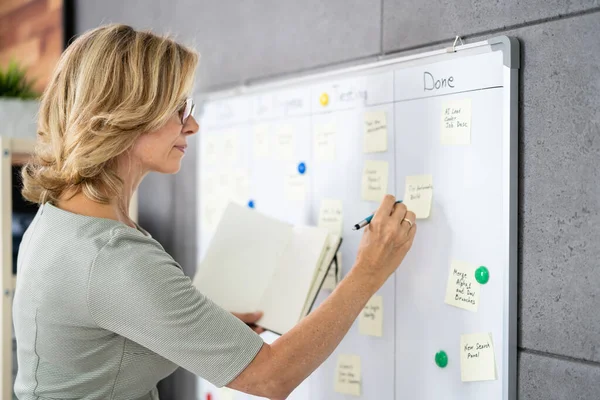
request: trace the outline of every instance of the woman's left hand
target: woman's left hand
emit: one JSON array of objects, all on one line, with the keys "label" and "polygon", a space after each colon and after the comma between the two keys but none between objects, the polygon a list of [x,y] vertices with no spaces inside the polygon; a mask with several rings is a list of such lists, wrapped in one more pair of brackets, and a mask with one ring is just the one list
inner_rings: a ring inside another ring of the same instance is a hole
[{"label": "woman's left hand", "polygon": [[259,334],[266,330],[254,324],[261,318],[263,314],[262,312],[248,313],[238,313],[232,312],[232,314],[248,325],[253,331]]}]

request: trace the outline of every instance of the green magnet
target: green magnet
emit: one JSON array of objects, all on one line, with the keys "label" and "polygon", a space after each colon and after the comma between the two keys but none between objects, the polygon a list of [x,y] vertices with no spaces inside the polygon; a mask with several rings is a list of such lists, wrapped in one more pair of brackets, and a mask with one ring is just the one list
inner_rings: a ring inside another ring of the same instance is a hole
[{"label": "green magnet", "polygon": [[488,269],[484,266],[481,266],[475,270],[475,278],[479,284],[486,284],[489,280],[489,273]]},{"label": "green magnet", "polygon": [[443,368],[445,368],[447,366],[448,362],[448,357],[446,352],[444,351],[440,351],[435,354],[435,361],[438,367]]}]

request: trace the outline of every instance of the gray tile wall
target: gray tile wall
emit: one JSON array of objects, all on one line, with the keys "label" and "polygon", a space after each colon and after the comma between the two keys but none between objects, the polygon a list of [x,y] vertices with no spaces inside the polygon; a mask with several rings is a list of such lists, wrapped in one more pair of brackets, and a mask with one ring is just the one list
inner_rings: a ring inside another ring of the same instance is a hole
[{"label": "gray tile wall", "polygon": [[[224,1],[160,0],[125,2],[111,0],[102,2],[77,1],[77,27],[80,32],[104,22],[125,22],[140,28],[151,28],[159,33],[168,32],[195,46],[202,54],[198,78],[198,90],[214,89],[246,81],[296,73],[320,67],[358,61],[366,57],[403,51],[407,54],[448,45],[457,34],[469,42],[504,34],[519,37],[522,48],[522,67],[520,79],[520,176],[519,399],[600,399],[600,0],[507,0],[454,0],[302,1],[282,0]],[[179,175],[147,177],[140,190],[140,220],[166,247],[191,275],[195,269],[195,150],[187,156]],[[193,378],[182,372],[163,384],[163,399],[194,399]]]}]

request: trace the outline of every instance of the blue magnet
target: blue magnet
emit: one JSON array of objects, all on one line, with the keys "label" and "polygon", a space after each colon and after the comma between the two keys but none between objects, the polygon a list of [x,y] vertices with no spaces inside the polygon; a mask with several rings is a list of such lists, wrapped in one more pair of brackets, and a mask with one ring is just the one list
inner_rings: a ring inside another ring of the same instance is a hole
[{"label": "blue magnet", "polygon": [[253,200],[249,200],[248,203],[248,207],[253,209],[254,207],[255,209],[255,204]]},{"label": "blue magnet", "polygon": [[300,174],[304,174],[306,170],[306,166],[305,163],[301,162],[302,163],[299,163],[298,167],[298,171]]}]

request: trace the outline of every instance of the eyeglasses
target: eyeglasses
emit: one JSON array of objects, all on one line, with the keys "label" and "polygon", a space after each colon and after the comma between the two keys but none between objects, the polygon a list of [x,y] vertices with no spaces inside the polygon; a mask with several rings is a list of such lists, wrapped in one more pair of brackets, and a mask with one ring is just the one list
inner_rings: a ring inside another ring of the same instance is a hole
[{"label": "eyeglasses", "polygon": [[181,121],[182,125],[184,125],[187,121],[189,117],[194,115],[195,108],[195,104],[193,99],[191,98],[187,98],[182,106],[179,110],[179,114]]}]

